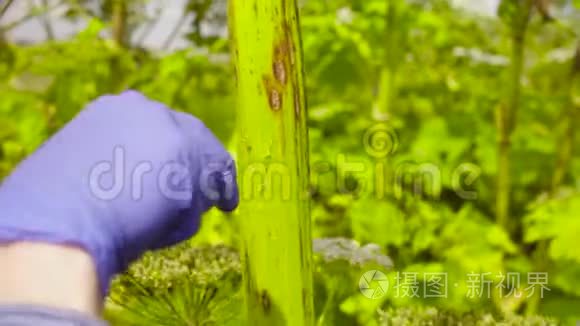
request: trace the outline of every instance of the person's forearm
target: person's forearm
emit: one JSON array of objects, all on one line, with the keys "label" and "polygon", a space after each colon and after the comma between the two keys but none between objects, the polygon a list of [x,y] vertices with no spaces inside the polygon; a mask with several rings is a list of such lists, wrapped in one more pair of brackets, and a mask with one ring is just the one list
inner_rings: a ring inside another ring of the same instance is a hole
[{"label": "person's forearm", "polygon": [[99,316],[102,306],[96,273],[93,261],[88,254],[79,248],[53,245],[41,243],[21,243],[0,245],[0,300],[0,304],[24,304],[37,305],[78,311],[94,317]]},{"label": "person's forearm", "polygon": [[[235,162],[220,141],[202,121],[192,115],[174,110],[135,91],[126,91],[118,95],[105,95],[91,102],[33,153],[12,170],[11,174],[3,179],[0,189],[0,245],[0,276],[0,306],[24,304],[73,310],[93,317],[99,314],[113,277],[147,251],[166,247],[187,240],[197,233],[202,215],[214,206],[228,213],[236,208],[239,201]],[[74,244],[83,249],[54,245],[63,243]]]}]

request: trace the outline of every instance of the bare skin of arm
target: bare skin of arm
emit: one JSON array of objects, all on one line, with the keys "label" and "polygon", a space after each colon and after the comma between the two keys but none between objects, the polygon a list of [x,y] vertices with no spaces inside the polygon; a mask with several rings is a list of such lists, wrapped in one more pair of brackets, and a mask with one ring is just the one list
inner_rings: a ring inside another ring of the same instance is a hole
[{"label": "bare skin of arm", "polygon": [[91,257],[84,250],[74,247],[62,246],[40,243],[19,242],[0,246],[0,304],[25,304],[79,311],[89,316],[98,317],[102,309],[102,301],[100,297],[96,271]]}]

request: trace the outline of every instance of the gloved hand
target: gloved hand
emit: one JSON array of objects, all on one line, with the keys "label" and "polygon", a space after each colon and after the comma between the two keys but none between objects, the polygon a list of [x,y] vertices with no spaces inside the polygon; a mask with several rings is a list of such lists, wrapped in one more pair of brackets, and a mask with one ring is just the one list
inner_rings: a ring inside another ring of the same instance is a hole
[{"label": "gloved hand", "polygon": [[0,187],[0,243],[28,241],[77,246],[87,251],[95,261],[102,294],[106,295],[111,277],[120,272],[145,251],[164,247],[189,238],[197,231],[201,214],[214,205],[227,212],[236,208],[238,200],[234,162],[221,144],[202,122],[190,115],[174,111],[159,103],[151,101],[135,91],[128,91],[120,95],[101,97],[91,104],[29,157],[21,163]]}]

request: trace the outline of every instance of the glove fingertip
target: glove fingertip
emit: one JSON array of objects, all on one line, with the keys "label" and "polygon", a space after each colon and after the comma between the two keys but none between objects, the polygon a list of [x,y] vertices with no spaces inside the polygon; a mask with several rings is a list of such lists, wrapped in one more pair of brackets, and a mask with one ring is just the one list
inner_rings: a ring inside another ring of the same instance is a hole
[{"label": "glove fingertip", "polygon": [[239,203],[239,197],[237,193],[236,192],[235,196],[229,199],[223,198],[225,199],[220,200],[217,206],[221,211],[226,212],[228,213],[233,211],[238,207]]},{"label": "glove fingertip", "polygon": [[236,209],[239,203],[239,194],[236,177],[235,165],[232,159],[226,170],[219,174],[218,181],[219,191],[220,195],[219,199],[216,204],[219,209],[225,212],[230,212]]}]

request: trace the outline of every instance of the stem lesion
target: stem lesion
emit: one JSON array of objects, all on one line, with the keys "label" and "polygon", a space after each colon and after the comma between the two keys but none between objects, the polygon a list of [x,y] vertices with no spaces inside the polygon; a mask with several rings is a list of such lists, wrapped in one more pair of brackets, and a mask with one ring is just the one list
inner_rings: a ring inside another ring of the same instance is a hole
[{"label": "stem lesion", "polygon": [[[284,162],[290,174],[289,187],[275,188],[270,201],[259,195],[246,201],[240,206],[241,212],[247,220],[240,228],[244,255],[244,281],[249,323],[261,325],[314,325],[312,289],[312,259],[311,255],[309,205],[302,195],[308,180],[306,115],[302,112],[305,108],[302,52],[296,0],[231,0],[228,14],[232,52],[236,70],[238,100],[239,144],[240,150],[238,160],[241,171],[257,163],[264,165],[266,175],[276,167],[271,162]],[[261,183],[265,189],[276,183],[269,178]],[[242,192],[250,191],[251,187],[243,187]],[[276,222],[271,220],[270,216],[277,216]]]}]

